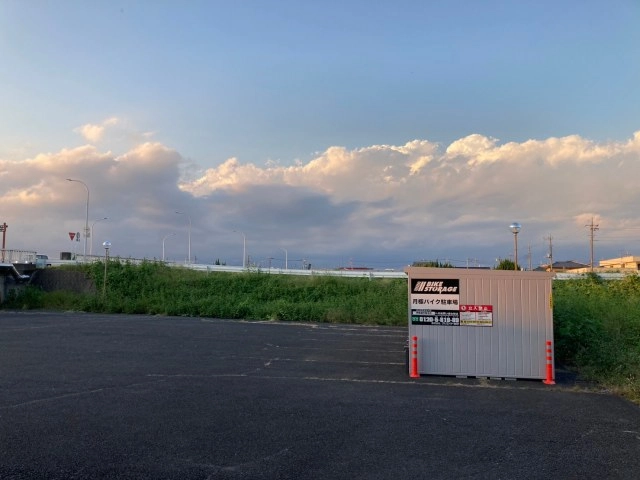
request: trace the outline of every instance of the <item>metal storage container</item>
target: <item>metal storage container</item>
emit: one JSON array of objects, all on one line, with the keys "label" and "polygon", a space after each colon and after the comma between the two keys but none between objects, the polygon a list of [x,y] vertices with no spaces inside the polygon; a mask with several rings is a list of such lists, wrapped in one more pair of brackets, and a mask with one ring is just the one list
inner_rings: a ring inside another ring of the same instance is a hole
[{"label": "metal storage container", "polygon": [[555,377],[552,356],[553,334],[552,289],[553,273],[544,272],[407,267],[409,295],[409,339],[417,338],[417,374],[426,374],[485,377],[495,378],[550,379]]}]

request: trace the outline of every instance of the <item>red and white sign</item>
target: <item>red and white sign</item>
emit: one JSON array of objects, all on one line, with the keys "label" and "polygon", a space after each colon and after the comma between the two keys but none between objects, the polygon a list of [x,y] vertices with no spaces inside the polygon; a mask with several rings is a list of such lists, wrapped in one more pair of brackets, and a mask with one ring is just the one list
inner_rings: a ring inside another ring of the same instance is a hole
[{"label": "red and white sign", "polygon": [[73,241],[76,234],[75,232],[69,232],[69,236],[71,241]]},{"label": "red and white sign", "polygon": [[460,305],[460,326],[470,326],[493,327],[493,309],[492,305]]}]

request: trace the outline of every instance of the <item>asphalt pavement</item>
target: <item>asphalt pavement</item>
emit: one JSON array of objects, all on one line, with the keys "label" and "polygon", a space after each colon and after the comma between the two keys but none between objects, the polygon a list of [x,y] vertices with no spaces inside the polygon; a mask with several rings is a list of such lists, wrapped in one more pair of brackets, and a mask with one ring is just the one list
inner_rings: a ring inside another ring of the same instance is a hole
[{"label": "asphalt pavement", "polygon": [[407,328],[264,322],[246,322],[184,317],[0,311],[0,479],[402,479],[635,479],[640,477],[640,408],[622,399],[566,381],[548,387],[539,381],[508,381],[438,377],[409,378],[404,359]]}]

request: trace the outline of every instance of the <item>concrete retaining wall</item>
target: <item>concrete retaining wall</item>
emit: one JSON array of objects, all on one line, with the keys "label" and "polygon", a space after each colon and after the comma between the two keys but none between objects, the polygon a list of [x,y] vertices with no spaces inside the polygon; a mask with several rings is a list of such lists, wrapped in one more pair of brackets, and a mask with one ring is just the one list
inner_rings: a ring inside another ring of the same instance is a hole
[{"label": "concrete retaining wall", "polygon": [[47,268],[35,271],[30,280],[29,284],[40,287],[43,290],[49,292],[62,290],[77,293],[96,293],[96,288],[93,280],[85,274],[81,272],[67,270],[54,268]]}]

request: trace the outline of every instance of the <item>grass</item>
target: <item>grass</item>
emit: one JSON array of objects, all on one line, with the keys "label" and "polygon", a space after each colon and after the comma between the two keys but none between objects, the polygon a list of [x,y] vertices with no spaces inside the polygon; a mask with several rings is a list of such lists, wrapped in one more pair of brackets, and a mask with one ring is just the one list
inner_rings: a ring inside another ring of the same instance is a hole
[{"label": "grass", "polygon": [[631,275],[621,280],[605,281],[594,275],[579,280],[561,281],[554,282],[554,328],[556,360],[576,368],[583,376],[640,403],[640,276]]},{"label": "grass", "polygon": [[93,295],[79,295],[68,292],[56,292],[46,293],[31,287],[18,297],[8,299],[4,308],[19,308],[66,309],[97,312],[209,317],[235,319],[297,321],[391,325],[404,325],[407,321],[407,296],[406,281],[398,279],[341,278],[327,275],[301,276],[280,275],[256,272],[236,273],[215,272],[208,273],[166,266],[161,263],[145,262],[140,265],[110,261],[107,267],[107,282],[104,290],[104,263],[72,267],[82,269],[94,282],[97,294]]},{"label": "grass", "polygon": [[[407,288],[405,279],[342,278],[327,275],[301,276],[275,275],[257,272],[237,273],[206,273],[166,266],[160,263],[145,262],[140,265],[111,261],[107,266],[107,283],[103,291],[104,263],[72,267],[82,269],[93,280],[97,293],[83,295],[60,291],[46,293],[35,288],[28,288],[21,295],[7,299],[2,308],[32,308],[113,313],[154,314],[239,319],[347,323],[403,326],[407,324]],[[576,369],[584,377],[640,403],[640,276],[632,275],[622,280],[605,281],[594,275],[577,280],[555,281],[553,285],[555,353],[557,363]]]}]

